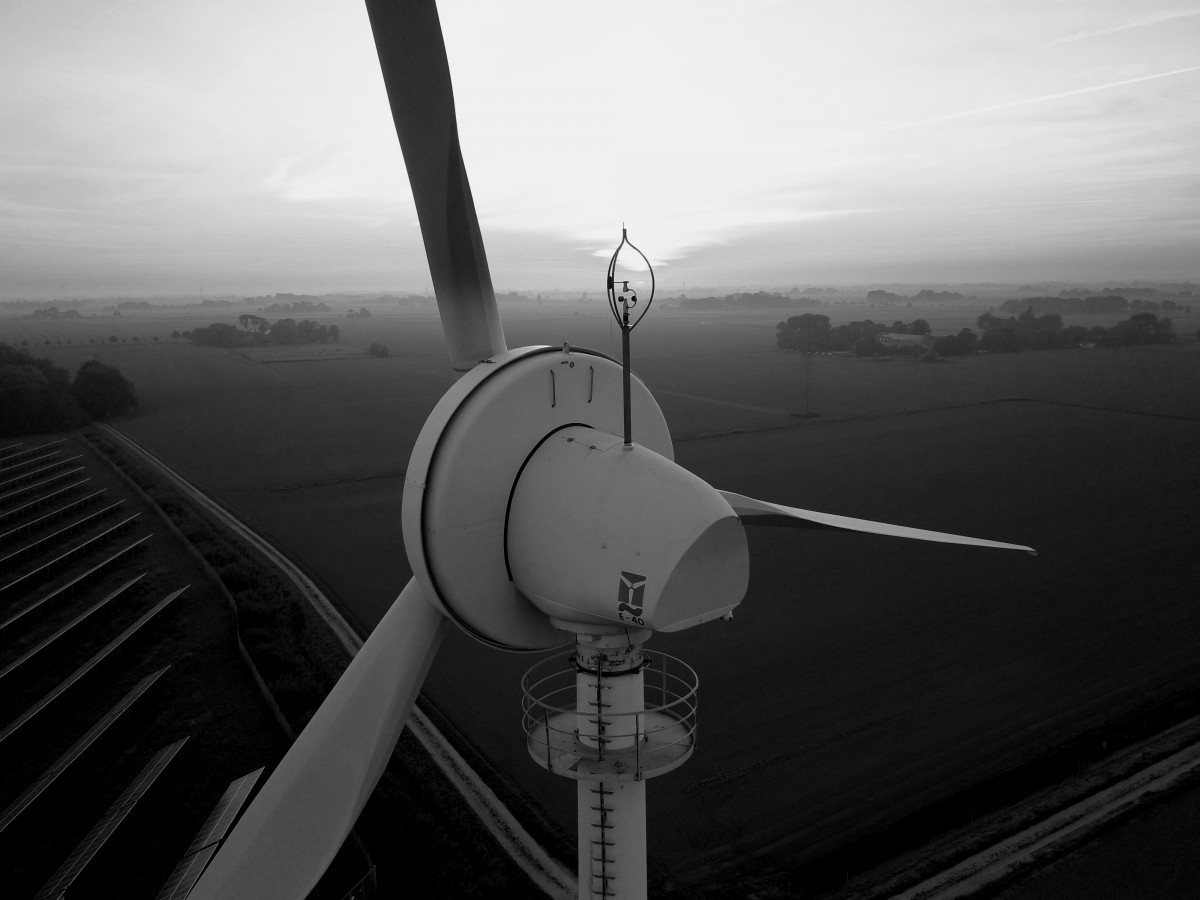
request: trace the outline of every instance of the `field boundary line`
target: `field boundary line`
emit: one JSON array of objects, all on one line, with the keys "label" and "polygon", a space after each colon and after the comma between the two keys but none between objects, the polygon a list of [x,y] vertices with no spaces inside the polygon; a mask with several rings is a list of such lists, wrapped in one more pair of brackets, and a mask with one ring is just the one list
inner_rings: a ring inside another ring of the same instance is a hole
[{"label": "field boundary line", "polygon": [[[1113,821],[1135,811],[1176,786],[1200,770],[1200,742],[1195,742],[1115,783],[1004,839],[908,889],[895,895],[895,900],[947,900],[966,897],[1042,865],[1066,853]],[[1173,731],[1200,722],[1198,717],[1169,730]]]},{"label": "field boundary line", "polygon": [[[577,897],[576,874],[551,856],[528,832],[491,789],[421,710],[414,705],[407,727],[509,856],[535,884],[550,897],[563,900]],[[206,495],[153,453],[119,430],[105,423],[97,423],[101,429],[156,469],[191,499],[262,553],[293,582],[326,622],[352,658],[362,646],[363,639],[309,577],[285,555],[239,520],[234,514]]]},{"label": "field boundary line", "polygon": [[[945,412],[1006,403],[1029,403],[1102,412],[1190,422],[1200,422],[1200,417],[1171,413],[1147,411],[1036,398],[1027,396],[1005,396],[941,405],[906,407],[888,411],[862,413],[857,415],[827,415],[817,414],[803,419],[795,413],[786,413],[790,418],[796,420],[750,426],[732,426],[726,429],[671,436],[674,444],[738,435],[755,434],[787,429],[827,426],[914,414]],[[736,406],[765,413],[781,411],[758,407],[753,407],[685,394],[676,393],[675,396],[704,400],[721,405]],[[656,393],[669,394],[673,392],[657,391]]]},{"label": "field boundary line", "polygon": [[336,485],[397,478],[404,478],[406,473],[402,471],[397,471],[361,476],[357,476],[321,481],[299,483],[267,489],[272,493],[277,493]]}]

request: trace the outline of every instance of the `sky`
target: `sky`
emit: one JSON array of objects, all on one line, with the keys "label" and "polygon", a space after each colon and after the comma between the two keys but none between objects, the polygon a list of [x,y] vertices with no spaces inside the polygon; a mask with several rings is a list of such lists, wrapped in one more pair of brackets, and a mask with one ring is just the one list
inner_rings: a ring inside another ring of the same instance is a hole
[{"label": "sky", "polygon": [[[660,288],[905,283],[1200,280],[1200,7],[1144,0],[648,0],[491,2],[444,0],[439,6],[454,84],[461,142],[497,290],[602,289],[608,260],[624,226],[653,263]],[[422,290],[430,285],[411,197],[364,6],[354,0],[3,0],[0,17],[0,298]]]}]

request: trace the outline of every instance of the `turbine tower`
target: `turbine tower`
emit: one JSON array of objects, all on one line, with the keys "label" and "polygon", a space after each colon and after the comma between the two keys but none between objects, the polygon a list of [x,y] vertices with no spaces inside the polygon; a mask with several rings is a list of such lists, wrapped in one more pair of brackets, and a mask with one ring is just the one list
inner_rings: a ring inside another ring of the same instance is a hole
[{"label": "turbine tower", "polygon": [[[418,215],[451,362],[463,375],[436,405],[414,445],[407,472],[401,513],[405,549],[414,574],[228,837],[190,896],[199,900],[302,900],[339,850],[381,775],[450,621],[492,648],[540,652],[574,641],[573,668],[561,695],[553,671],[536,669],[526,679],[526,735],[552,772],[574,773],[581,801],[581,891],[584,897],[645,896],[644,779],[681,764],[692,751],[695,728],[695,677],[686,667],[650,669],[642,646],[651,633],[692,627],[729,614],[743,599],[750,574],[744,523],[823,528],[1032,552],[1031,548],[791,508],[718,490],[674,463],[667,421],[645,385],[628,370],[628,333],[623,326],[624,364],[594,351],[552,345],[507,349],[459,144],[448,64],[434,0],[367,0],[369,17]],[[632,309],[628,296],[617,312]]]}]

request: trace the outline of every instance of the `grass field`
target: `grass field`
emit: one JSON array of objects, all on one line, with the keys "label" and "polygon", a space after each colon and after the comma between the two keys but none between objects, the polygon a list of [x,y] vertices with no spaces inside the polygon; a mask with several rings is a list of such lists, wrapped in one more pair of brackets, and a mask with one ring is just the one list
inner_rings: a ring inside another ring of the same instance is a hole
[{"label": "grass field", "polygon": [[[650,785],[651,867],[663,883],[711,884],[734,869],[784,869],[804,864],[1080,737],[1200,687],[1200,612],[1193,603],[1200,565],[1190,547],[1200,493],[1200,346],[1190,340],[1168,349],[1084,350],[960,358],[938,364],[818,356],[813,365],[812,419],[797,419],[800,359],[774,348],[775,314],[706,316],[664,312],[635,332],[634,368],[657,395],[675,437],[678,461],[719,487],[799,506],[1035,545],[1040,557],[763,528],[750,532],[753,572],[749,595],[731,623],[719,622],[649,643],[686,660],[701,676],[701,744],[688,766]],[[168,342],[50,345],[32,349],[72,368],[94,352],[134,380],[143,405],[120,426],[288,549],[364,624],[376,622],[409,575],[398,520],[408,452],[429,410],[451,382],[434,314],[414,312],[341,322],[347,353],[291,362]],[[457,633],[447,640],[425,692],[518,785],[572,829],[575,791],[528,761],[519,727],[519,677],[533,659],[484,649]],[[599,310],[506,312],[509,345],[564,341],[612,352],[613,330]],[[979,311],[851,310],[844,318],[930,318],[938,333],[971,324]],[[353,352],[374,340],[391,347],[387,360]],[[39,329],[82,324],[36,322]]]}]

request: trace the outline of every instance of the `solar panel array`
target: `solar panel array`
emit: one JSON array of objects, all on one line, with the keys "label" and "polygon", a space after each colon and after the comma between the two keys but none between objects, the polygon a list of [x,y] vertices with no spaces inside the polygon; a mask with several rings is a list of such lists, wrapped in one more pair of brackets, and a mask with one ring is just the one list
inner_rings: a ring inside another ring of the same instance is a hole
[{"label": "solar panel array", "polygon": [[52,493],[35,498],[21,505],[0,513],[0,526],[19,520],[32,512],[57,502],[77,492],[91,481],[89,477],[60,488]]},{"label": "solar panel array", "polygon": [[71,501],[51,512],[30,521],[25,522],[0,535],[0,544],[4,544],[15,540],[21,536],[37,530],[52,522],[65,517],[85,507],[106,493],[108,489],[101,489],[83,497]]},{"label": "solar panel array", "polygon": [[0,623],[0,636],[23,621],[28,621],[30,617],[49,608],[58,601],[66,596],[75,588],[102,573],[122,560],[151,538],[149,534],[116,551],[100,563],[36,601],[23,608]]},{"label": "solar panel array", "polygon": [[2,832],[43,793],[111,726],[169,669],[168,665],[145,677],[77,741],[32,785],[0,815],[0,832]]},{"label": "solar panel array", "polygon": [[155,900],[184,900],[201,875],[235,821],[265,769],[260,768],[230,783],[164,886]]},{"label": "solar panel array", "polygon": [[56,473],[51,476],[39,482],[14,489],[0,495],[0,503],[10,503],[28,495],[37,493],[47,488],[70,480],[85,472],[85,467],[81,466],[76,468]]},{"label": "solar panel array", "polygon": [[0,481],[0,494],[6,493],[11,489],[31,481],[39,481],[52,473],[56,473],[72,465],[78,464],[83,455],[78,455],[65,459],[58,459],[52,462],[47,461],[58,454],[54,454],[38,462],[45,462],[41,466],[16,474],[12,474],[8,477]]},{"label": "solar panel array", "polygon": [[0,586],[0,597],[5,597],[19,589],[27,583],[36,584],[38,580],[67,563],[97,548],[100,544],[127,527],[140,517],[140,512],[134,514],[65,551],[58,556],[27,573],[7,583]]},{"label": "solar panel array", "polygon": [[[150,666],[134,652],[134,639],[188,589],[180,587],[156,602],[148,587],[159,569],[139,573],[127,563],[154,535],[116,535],[146,518],[136,511],[143,506],[118,471],[105,474],[94,455],[75,455],[83,441],[75,437],[31,448],[0,447],[0,673],[0,691],[6,695],[5,713],[25,709],[14,719],[0,719],[0,751],[20,756],[21,764],[3,785],[6,808],[0,811],[0,830],[5,850],[21,848],[10,873],[0,875],[0,899],[10,892],[27,897],[45,880],[38,899],[74,896],[110,871],[110,865],[123,866],[128,842],[150,828],[164,846],[179,847],[193,821],[148,822],[148,815],[128,816],[158,779],[154,794],[193,790],[197,775],[179,764],[169,776],[159,778],[187,738],[158,752],[64,861],[73,839],[91,823],[72,817],[101,784],[114,794],[121,787],[103,772],[118,751],[144,758],[151,749],[183,732],[172,727],[163,735],[159,695],[196,664],[185,661],[145,674]],[[183,900],[211,861],[259,784],[263,768],[231,781],[189,846],[160,896]],[[125,623],[113,618],[126,610],[138,619],[96,653],[95,648]],[[74,710],[88,711],[78,725],[59,730],[59,719],[79,715]],[[113,680],[123,680],[122,692],[136,677],[142,679],[118,700]],[[156,864],[138,875],[141,879],[159,873]],[[120,841],[109,840],[120,827]],[[87,730],[75,740],[76,727]]]},{"label": "solar panel array", "polygon": [[0,681],[45,650],[50,647],[61,637],[72,630],[126,591],[143,578],[147,573],[143,572],[123,584],[77,616],[39,644],[11,663],[0,672]]},{"label": "solar panel array", "polygon": [[104,815],[88,833],[73,852],[35,897],[35,900],[49,900],[65,893],[149,789],[189,738],[184,738],[159,751],[146,765]]},{"label": "solar panel array", "polygon": [[63,694],[148,622],[164,609],[186,590],[186,586],[171,593],[127,628],[87,662],[68,677],[15,720],[0,733],[0,744],[5,741]]}]

